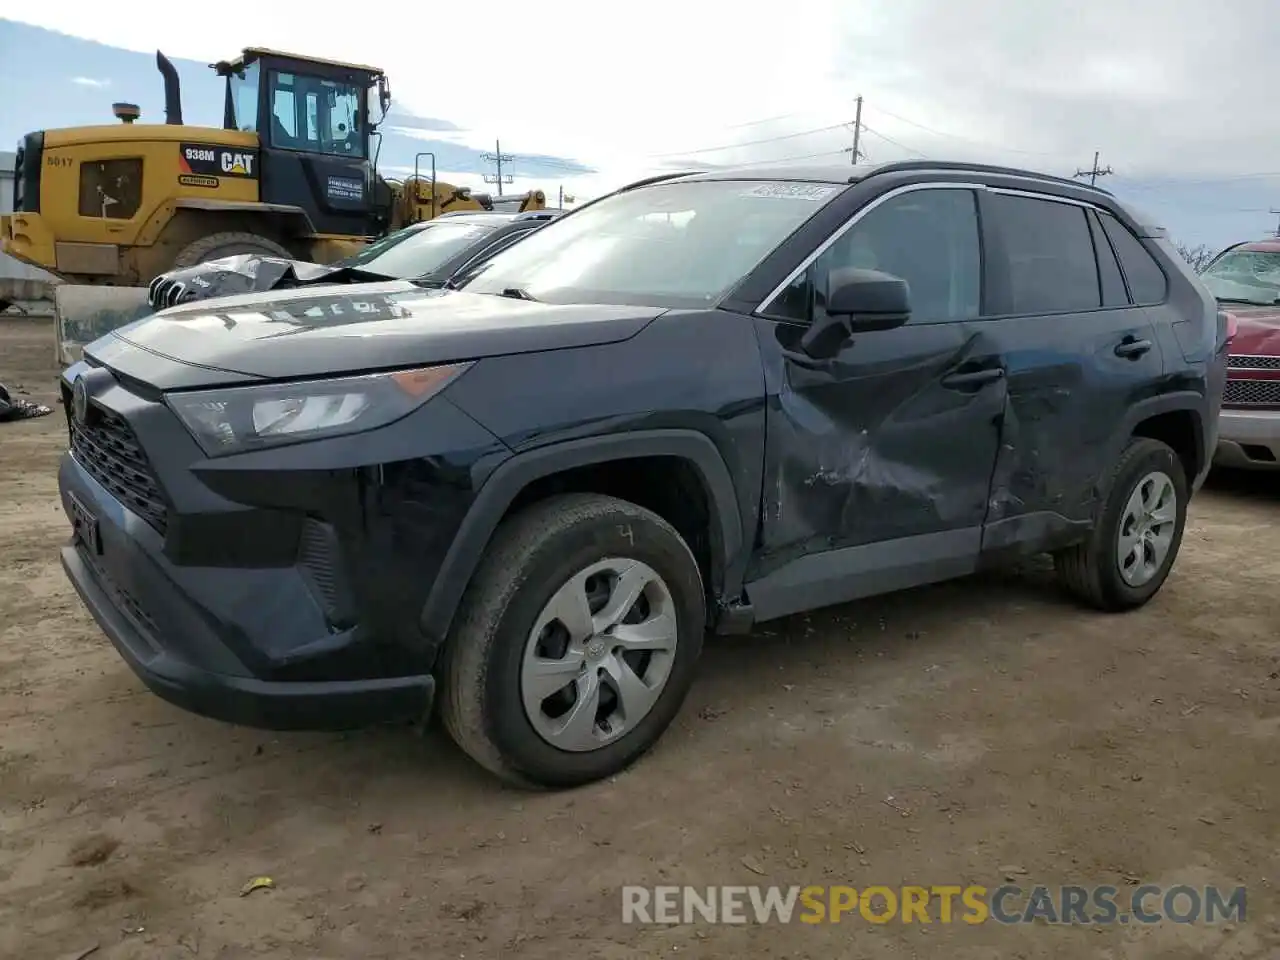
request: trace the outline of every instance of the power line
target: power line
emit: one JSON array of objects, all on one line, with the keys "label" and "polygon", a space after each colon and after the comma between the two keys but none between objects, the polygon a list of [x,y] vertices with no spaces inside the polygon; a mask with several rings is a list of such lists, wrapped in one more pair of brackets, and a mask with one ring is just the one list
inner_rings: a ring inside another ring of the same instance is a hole
[{"label": "power line", "polygon": [[1280,178],[1280,170],[1271,172],[1258,172],[1224,176],[1216,178],[1194,179],[1186,180],[1174,178],[1164,178],[1138,183],[1130,183],[1129,188],[1142,189],[1155,189],[1201,185],[1214,185],[1258,179]]},{"label": "power line", "polygon": [[482,158],[485,162],[496,164],[496,175],[483,174],[484,183],[496,183],[499,197],[503,196],[503,185],[513,183],[514,178],[509,174],[504,177],[502,164],[514,162],[514,157],[502,153],[499,140],[495,140],[495,152],[491,154],[485,153]]},{"label": "power line", "polygon": [[788,134],[748,141],[737,142],[702,148],[646,155],[651,158],[671,158],[688,156],[694,154],[722,151],[787,140],[837,130],[848,125],[843,122],[827,126],[800,131]]},{"label": "power line", "polygon": [[705,165],[710,169],[735,169],[741,167],[747,167],[766,166],[774,164],[780,164],[838,156],[844,156],[850,152],[850,148],[846,147],[838,150],[825,151],[817,153],[766,159],[727,164],[717,164]]},{"label": "power line", "polygon": [[873,108],[883,114],[926,132],[973,145],[1008,153],[1032,156],[1055,157],[1061,156],[1060,152],[1033,151],[1002,146],[991,142],[978,140],[943,131],[918,122],[888,110],[878,105]]},{"label": "power line", "polygon": [[1109,165],[1105,168],[1099,168],[1098,164],[1100,153],[1099,151],[1095,151],[1092,168],[1088,170],[1077,169],[1073,177],[1078,178],[1089,177],[1091,186],[1096,185],[1096,181],[1098,177],[1112,174],[1114,172]]},{"label": "power line", "polygon": [[790,113],[729,125],[724,129],[738,129],[791,119],[806,115],[802,112],[792,112]]},{"label": "power line", "polygon": [[922,159],[928,159],[925,154],[878,131],[870,127],[864,123],[862,129],[884,141],[905,151],[910,154]]}]

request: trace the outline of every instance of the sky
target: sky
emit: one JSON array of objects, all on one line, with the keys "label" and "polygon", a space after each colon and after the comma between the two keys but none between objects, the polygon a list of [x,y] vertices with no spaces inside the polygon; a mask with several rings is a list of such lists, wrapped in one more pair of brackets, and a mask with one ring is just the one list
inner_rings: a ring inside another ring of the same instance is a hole
[{"label": "sky", "polygon": [[[616,6],[578,0],[491,0],[481,8],[440,12],[394,0],[364,7],[314,0],[304,6],[256,4],[250,16],[212,14],[193,22],[150,0],[133,0],[128,17],[101,17],[99,4],[65,0],[4,15],[117,47],[210,62],[255,44],[377,65],[387,70],[397,106],[419,116],[444,118],[463,129],[446,137],[485,150],[500,138],[518,176],[522,154],[578,159],[598,172],[580,177],[550,161],[511,187],[563,188],[582,198],[661,169],[799,158],[850,163],[856,97],[864,97],[860,146],[871,162],[917,157],[982,160],[1068,175],[1092,165],[1095,150],[1111,172],[1098,183],[1149,212],[1186,243],[1217,247],[1277,230],[1280,205],[1280,110],[1275,109],[1275,54],[1280,48],[1280,23],[1272,0],[1037,0],[801,0],[753,6],[716,0],[656,0]],[[63,86],[114,96],[109,78],[83,75],[72,63],[48,65]]]}]

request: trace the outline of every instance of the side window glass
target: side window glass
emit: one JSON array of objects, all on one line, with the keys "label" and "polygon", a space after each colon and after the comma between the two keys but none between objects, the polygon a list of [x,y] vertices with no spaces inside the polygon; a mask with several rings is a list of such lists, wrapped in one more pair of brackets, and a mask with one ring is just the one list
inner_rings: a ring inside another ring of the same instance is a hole
[{"label": "side window glass", "polygon": [[1095,213],[1090,211],[1087,215],[1095,249],[1102,289],[1102,305],[1108,307],[1127,306],[1129,301],[1122,274],[1111,245],[1102,228]]},{"label": "side window glass", "polygon": [[1134,302],[1141,305],[1152,305],[1162,303],[1167,296],[1167,281],[1162,269],[1140,241],[1112,215],[1104,213],[1099,216],[1116,252]]},{"label": "side window glass", "polygon": [[1038,314],[1093,310],[1102,305],[1098,266],[1084,208],[1075,205],[1014,195],[993,193],[990,197],[990,208],[998,223],[1007,253],[1013,312],[1017,314]]},{"label": "side window glass", "polygon": [[789,286],[770,307],[770,316],[811,322],[823,308],[828,277],[832,270],[847,267],[879,270],[906,280],[910,292],[913,324],[952,322],[978,317],[980,310],[981,258],[975,199],[971,190],[939,188],[912,191],[893,198],[871,209],[818,258],[808,271]]}]

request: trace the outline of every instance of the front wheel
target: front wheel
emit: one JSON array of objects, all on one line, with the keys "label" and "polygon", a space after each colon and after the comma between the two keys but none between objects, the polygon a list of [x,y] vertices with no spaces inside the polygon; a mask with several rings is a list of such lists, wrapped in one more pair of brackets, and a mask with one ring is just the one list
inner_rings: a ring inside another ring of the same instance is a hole
[{"label": "front wheel", "polygon": [[575,494],[548,498],[503,522],[467,590],[442,663],[441,716],[452,737],[474,760],[504,779],[523,786],[568,787],[604,778],[627,767],[658,740],[679,710],[692,681],[705,627],[704,588],[698,564],[682,537],[662,518],[638,505],[601,495]]},{"label": "front wheel", "polygon": [[1184,531],[1189,494],[1187,476],[1176,453],[1167,445],[1152,438],[1132,438],[1113,468],[1089,539],[1055,555],[1055,566],[1060,579],[1073,594],[1093,606],[1106,611],[1121,611],[1136,608],[1151,599],[1161,589],[1177,556]]}]

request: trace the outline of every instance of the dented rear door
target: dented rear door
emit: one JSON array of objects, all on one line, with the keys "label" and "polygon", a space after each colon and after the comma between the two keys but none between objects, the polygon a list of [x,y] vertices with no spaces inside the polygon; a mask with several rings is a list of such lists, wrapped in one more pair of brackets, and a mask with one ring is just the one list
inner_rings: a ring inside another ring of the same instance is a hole
[{"label": "dented rear door", "polygon": [[[975,332],[966,321],[980,315],[981,273],[974,191],[958,185],[931,184],[899,192],[856,216],[853,225],[772,303],[757,320],[768,393],[766,463],[760,548],[753,574],[764,575],[799,556],[816,552],[967,530],[973,537],[949,537],[948,542],[976,557],[998,443],[1006,392],[998,359],[975,356]],[[913,319],[898,329],[856,334],[831,359],[814,365],[798,349],[799,341],[821,301],[827,271],[844,265],[879,269],[907,280],[912,292]]]},{"label": "dented rear door", "polygon": [[993,188],[981,193],[982,220],[988,261],[988,318],[975,324],[974,356],[1006,367],[1007,403],[983,542],[984,554],[1037,552],[1074,539],[1091,522],[1100,484],[1110,471],[1111,440],[1125,413],[1157,384],[1163,372],[1163,358],[1147,311],[1133,305],[1112,249],[1090,205],[1062,198]]}]

